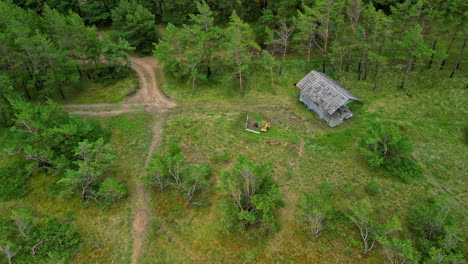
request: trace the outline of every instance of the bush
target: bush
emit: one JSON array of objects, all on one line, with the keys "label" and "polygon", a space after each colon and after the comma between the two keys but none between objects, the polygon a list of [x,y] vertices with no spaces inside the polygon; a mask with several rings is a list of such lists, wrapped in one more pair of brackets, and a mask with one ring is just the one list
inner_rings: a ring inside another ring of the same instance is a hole
[{"label": "bush", "polygon": [[118,180],[113,178],[106,178],[101,184],[98,192],[98,196],[103,200],[106,205],[110,205],[110,204],[118,201],[124,199],[127,195],[128,191],[128,187],[124,184],[122,183]]},{"label": "bush", "polygon": [[240,156],[238,160],[238,163],[228,170],[221,172],[219,184],[225,198],[220,207],[222,216],[221,223],[222,230],[235,231],[243,231],[250,227],[260,227],[260,231],[265,233],[267,232],[279,230],[279,224],[276,218],[276,211],[283,203],[279,189],[272,179],[272,168],[270,164],[262,165],[257,165],[249,161],[244,157]]},{"label": "bush", "polygon": [[371,167],[381,167],[385,169],[390,177],[396,178],[403,182],[407,183],[422,176],[422,168],[412,160],[411,155],[413,150],[413,146],[410,138],[399,133],[398,129],[392,125],[380,123],[374,123],[366,135],[362,136],[359,141],[359,151],[367,160]]},{"label": "bush", "polygon": [[365,186],[365,190],[368,195],[373,196],[378,196],[380,193],[380,189],[378,183],[376,181],[372,180],[367,184]]},{"label": "bush", "polygon": [[423,256],[424,263],[437,263],[431,260],[439,259],[439,263],[465,263],[463,255],[464,239],[462,231],[455,226],[455,220],[451,213],[448,201],[441,200],[435,197],[431,197],[425,201],[416,201],[408,217],[408,221],[410,225],[410,229],[414,231],[418,238],[417,245]]},{"label": "bush", "polygon": [[331,198],[333,196],[333,192],[332,188],[330,184],[322,184],[320,187],[318,192],[311,194],[304,194],[299,200],[298,206],[300,210],[299,214],[305,230],[313,238],[318,238],[326,227],[326,221],[332,211],[332,207]]},{"label": "bush", "polygon": [[147,170],[148,174],[144,179],[148,185],[156,187],[159,191],[164,192],[169,186],[177,189],[186,196],[188,202],[191,202],[194,197],[195,193],[208,188],[209,184],[208,179],[211,174],[211,167],[207,164],[190,164],[185,161],[185,157],[181,151],[180,147],[174,143],[170,143],[167,150],[168,154],[164,156],[162,155],[154,155]]},{"label": "bush", "polygon": [[[11,135],[5,147],[9,149],[22,149],[22,153],[26,159],[32,161],[28,166],[28,170],[43,169],[58,171],[76,166],[72,163],[79,158],[75,155],[75,149],[78,144],[84,140],[95,141],[100,138],[104,138],[107,143],[111,133],[102,128],[98,121],[93,121],[82,119],[76,116],[70,117],[68,113],[57,104],[50,100],[45,104],[38,104],[20,100],[12,102],[15,113],[14,125],[11,130]],[[26,131],[34,131],[34,133],[29,133]]]},{"label": "bush", "polygon": [[11,199],[21,198],[27,195],[29,191],[28,180],[31,176],[24,170],[26,169],[21,168],[21,164],[18,162],[13,165],[7,168],[0,168],[0,202],[4,201],[13,200]]},{"label": "bush", "polygon": [[419,263],[420,255],[418,251],[414,249],[412,241],[408,239],[402,240],[392,237],[393,238],[388,238],[384,236],[379,238],[379,242],[382,246],[382,252],[388,259],[394,261],[391,263]]},{"label": "bush", "polygon": [[[80,239],[78,230],[69,224],[60,221],[54,218],[42,218],[33,226],[31,235],[25,243],[26,247],[24,248],[31,248],[43,239],[46,241],[36,248],[34,258],[37,259],[34,263],[56,263],[60,261],[66,262],[69,259],[75,254],[74,250],[76,249]],[[29,251],[28,253],[28,258],[30,258]]]},{"label": "bush", "polygon": [[391,177],[396,178],[405,183],[409,183],[417,179],[422,177],[423,173],[421,166],[416,163],[410,158],[400,157],[401,158],[390,159],[385,166],[386,171],[388,176]]},{"label": "bush", "polygon": [[[66,222],[60,221],[58,219],[45,217],[34,217],[32,213],[26,209],[21,212],[27,212],[27,222],[24,214],[19,215],[18,211],[13,215],[14,221],[0,218],[0,246],[8,246],[11,252],[12,260],[13,263],[65,263],[72,258],[76,251],[80,239],[78,230]],[[28,232],[19,233],[20,227],[27,227]]]}]

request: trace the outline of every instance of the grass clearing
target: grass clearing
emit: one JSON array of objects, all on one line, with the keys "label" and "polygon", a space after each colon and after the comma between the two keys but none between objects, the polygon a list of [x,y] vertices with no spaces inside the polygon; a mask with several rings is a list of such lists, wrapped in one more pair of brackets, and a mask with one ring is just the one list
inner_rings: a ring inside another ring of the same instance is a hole
[{"label": "grass clearing", "polygon": [[[246,95],[240,98],[235,86],[215,84],[199,84],[196,95],[192,97],[189,85],[169,79],[159,86],[179,104],[167,118],[161,150],[168,142],[177,141],[190,162],[211,162],[215,172],[212,181],[214,191],[218,172],[231,166],[238,155],[243,155],[257,162],[272,162],[275,168],[273,177],[280,186],[285,205],[280,211],[281,230],[267,237],[259,237],[234,234],[224,235],[217,231],[219,197],[216,191],[209,192],[209,205],[202,207],[188,206],[176,192],[154,193],[153,207],[156,213],[158,230],[150,236],[147,255],[142,263],[218,263],[357,263],[381,263],[383,258],[378,250],[369,256],[362,257],[359,236],[353,225],[342,216],[337,218],[337,227],[326,231],[318,240],[312,240],[301,232],[301,225],[297,221],[297,201],[302,192],[311,192],[323,183],[330,183],[336,192],[335,201],[339,209],[345,209],[347,204],[368,196],[378,208],[378,214],[385,220],[394,215],[399,216],[405,226],[408,202],[435,193],[448,193],[452,198],[456,214],[461,218],[468,200],[464,191],[466,184],[466,167],[463,162],[468,154],[464,140],[467,92],[461,84],[467,82],[465,77],[440,81],[436,87],[428,88],[412,79],[408,90],[400,91],[396,89],[400,76],[395,74],[385,75],[377,91],[372,93],[372,81],[357,82],[355,74],[344,74],[338,77],[341,83],[363,99],[363,103],[352,106],[355,117],[334,128],[330,128],[302,105],[295,96],[298,91],[291,85],[304,76],[299,71],[286,74],[278,79],[277,96],[269,93],[268,82],[258,77],[251,77]],[[364,133],[371,122],[378,121],[392,122],[413,139],[415,146],[414,158],[424,167],[427,178],[412,184],[406,184],[385,177],[382,170],[370,168],[357,151],[357,138]],[[257,116],[272,123],[270,132],[257,135],[244,131],[246,114]],[[379,187],[378,195],[369,196],[365,186],[371,182]]]},{"label": "grass clearing", "polygon": [[[240,96],[234,82],[228,85],[200,83],[194,97],[189,86],[164,77],[162,72],[157,72],[158,85],[179,104],[166,115],[162,144],[157,151],[162,151],[171,140],[178,143],[190,163],[211,163],[214,173],[210,181],[212,188],[203,195],[204,206],[187,205],[183,197],[173,190],[163,193],[153,192],[151,202],[153,218],[142,263],[381,263],[383,258],[378,250],[366,257],[361,257],[361,243],[355,227],[340,214],[336,215],[336,227],[327,229],[320,238],[313,240],[303,233],[297,215],[297,202],[302,192],[312,192],[324,183],[329,183],[335,191],[335,204],[341,210],[354,201],[368,196],[378,208],[378,215],[385,219],[398,215],[405,226],[408,202],[435,193],[451,195],[456,216],[462,218],[468,198],[466,192],[466,165],[467,149],[466,138],[467,90],[462,86],[468,81],[463,76],[439,81],[437,86],[430,88],[418,84],[414,78],[406,91],[396,90],[399,76],[392,74],[385,75],[377,91],[372,93],[372,82],[357,82],[354,74],[339,75],[339,82],[363,99],[363,103],[351,106],[355,117],[334,128],[330,128],[304,107],[296,98],[298,90],[292,85],[305,75],[300,69],[286,73],[277,80],[277,95],[270,94],[269,81],[256,76],[250,76],[245,96]],[[59,197],[55,176],[44,174],[30,179],[31,191],[25,198],[0,203],[0,215],[5,216],[14,208],[25,206],[41,214],[62,218],[73,217],[73,224],[79,228],[82,240],[78,251],[71,263],[129,263],[132,245],[131,228],[135,189],[143,174],[143,165],[151,139],[151,124],[160,117],[139,112],[110,118],[100,118],[101,123],[112,131],[111,146],[119,153],[111,175],[129,185],[129,198],[118,203],[109,210],[103,210],[95,205],[84,206],[77,196]],[[217,174],[233,165],[240,154],[258,163],[269,162],[274,163],[274,179],[279,184],[285,205],[279,212],[280,231],[261,238],[251,234],[223,234],[218,231],[218,208],[221,198],[217,191]],[[375,120],[392,122],[413,139],[415,146],[414,158],[424,167],[426,178],[409,185],[385,177],[382,170],[370,168],[357,151],[357,138],[366,132],[368,125]],[[119,101],[125,98],[124,93],[117,95],[110,91],[122,89],[117,86],[102,92],[88,90],[76,97],[72,103],[91,103]],[[272,126],[268,133],[257,135],[244,131],[247,114],[270,122]],[[366,187],[371,182],[379,187],[378,195],[370,195]],[[131,78],[124,83],[138,82]],[[11,162],[10,157],[0,162]]]},{"label": "grass clearing", "polygon": [[81,104],[104,103],[116,103],[120,102],[124,100],[130,95],[136,92],[139,88],[137,75],[132,71],[126,78],[118,80],[114,82],[96,82],[91,80],[87,80],[83,81],[82,89],[65,102],[68,104]]}]

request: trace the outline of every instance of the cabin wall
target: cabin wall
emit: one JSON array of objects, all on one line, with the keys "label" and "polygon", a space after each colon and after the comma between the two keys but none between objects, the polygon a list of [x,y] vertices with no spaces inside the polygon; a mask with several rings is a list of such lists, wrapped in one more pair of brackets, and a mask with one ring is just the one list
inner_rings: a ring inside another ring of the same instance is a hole
[{"label": "cabin wall", "polygon": [[308,97],[304,95],[302,91],[301,92],[299,98],[299,100],[305,104],[312,110],[319,115],[320,118],[323,118],[329,114],[318,105]]}]

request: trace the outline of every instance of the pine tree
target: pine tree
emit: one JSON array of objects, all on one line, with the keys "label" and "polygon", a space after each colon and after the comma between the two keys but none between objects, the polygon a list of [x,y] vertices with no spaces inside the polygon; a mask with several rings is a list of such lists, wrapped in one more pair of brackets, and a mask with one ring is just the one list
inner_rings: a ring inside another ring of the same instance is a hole
[{"label": "pine tree", "polygon": [[243,78],[245,78],[243,75],[245,70],[247,69],[252,57],[251,49],[257,51],[261,49],[258,46],[253,40],[253,33],[249,25],[241,20],[235,11],[234,11],[231,17],[231,22],[230,20],[229,26],[226,31],[228,40],[226,49],[227,55],[227,63],[232,69],[232,73],[239,79],[239,83],[240,93],[243,94],[244,92],[243,82],[244,82]]},{"label": "pine tree", "polygon": [[342,20],[341,12],[343,5],[343,1],[339,0],[318,0],[315,4],[311,11],[311,15],[316,22],[317,26],[316,29],[316,33],[321,41],[314,39],[316,46],[322,54],[322,71],[326,72],[327,55],[328,55],[332,34],[335,24]]},{"label": "pine tree", "polygon": [[146,53],[150,53],[154,43],[158,41],[158,36],[155,21],[155,16],[147,9],[143,6],[137,3],[136,0],[122,0],[116,8],[112,10],[112,24],[122,38],[126,39],[130,44],[142,52]]}]

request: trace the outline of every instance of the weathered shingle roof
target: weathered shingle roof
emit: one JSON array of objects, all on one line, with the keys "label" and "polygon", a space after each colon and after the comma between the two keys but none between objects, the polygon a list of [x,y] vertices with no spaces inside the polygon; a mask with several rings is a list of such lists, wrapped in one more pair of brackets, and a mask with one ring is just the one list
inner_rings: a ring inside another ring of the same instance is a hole
[{"label": "weathered shingle roof", "polygon": [[342,86],[340,84],[323,73],[315,71],[312,71],[300,81],[295,85],[301,89],[304,94],[312,99],[316,103],[331,115],[339,108],[345,104],[350,100],[361,100],[356,96]]}]

